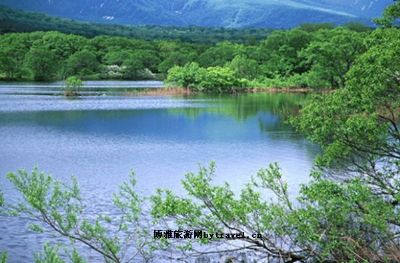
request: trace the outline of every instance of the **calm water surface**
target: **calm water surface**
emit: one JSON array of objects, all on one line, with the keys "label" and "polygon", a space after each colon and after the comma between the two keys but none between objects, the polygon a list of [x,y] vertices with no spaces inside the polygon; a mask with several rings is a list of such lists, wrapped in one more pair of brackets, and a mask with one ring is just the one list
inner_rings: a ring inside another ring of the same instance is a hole
[{"label": "calm water surface", "polygon": [[[313,159],[319,150],[283,122],[290,114],[295,113],[304,96],[291,94],[252,94],[235,96],[151,97],[127,96],[126,90],[112,91],[113,88],[132,88],[136,83],[92,82],[86,84],[89,91],[77,99],[69,100],[59,95],[61,84],[0,84],[0,186],[8,200],[12,200],[17,196],[5,177],[6,173],[20,169],[30,170],[35,166],[61,180],[67,182],[72,175],[76,176],[86,199],[95,211],[102,211],[122,182],[126,181],[131,170],[136,172],[139,191],[146,195],[151,194],[157,188],[167,188],[182,193],[180,182],[187,172],[196,171],[199,165],[208,165],[211,160],[217,163],[216,184],[228,181],[235,190],[239,190],[257,171],[272,162],[279,163],[287,180],[292,187],[291,194],[296,195],[300,184],[307,182]],[[34,252],[41,250],[42,245],[49,236],[33,234],[27,229],[25,220],[0,217],[0,251],[8,250],[11,262],[30,262]],[[156,87],[161,83],[139,82],[138,87]]]}]

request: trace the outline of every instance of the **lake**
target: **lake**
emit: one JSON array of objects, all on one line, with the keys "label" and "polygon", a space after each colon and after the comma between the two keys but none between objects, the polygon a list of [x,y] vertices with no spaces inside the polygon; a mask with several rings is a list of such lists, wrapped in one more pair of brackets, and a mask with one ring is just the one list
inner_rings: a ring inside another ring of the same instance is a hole
[{"label": "lake", "polygon": [[[267,167],[270,162],[278,162],[291,187],[290,193],[295,197],[300,184],[308,182],[308,175],[318,148],[293,130],[285,121],[292,114],[296,113],[300,104],[306,99],[305,95],[293,94],[249,94],[226,96],[128,96],[130,89],[158,87],[163,83],[151,82],[88,82],[83,95],[76,99],[63,98],[60,83],[36,84],[0,83],[0,186],[7,200],[15,199],[15,192],[5,177],[6,173],[22,169],[31,170],[36,167],[67,183],[72,175],[76,176],[86,199],[96,211],[102,211],[122,182],[126,181],[131,170],[135,170],[138,183],[138,191],[145,195],[151,194],[158,188],[167,188],[183,194],[180,182],[186,173],[197,170],[200,165],[207,165],[212,161],[216,162],[217,168],[215,183],[229,182],[233,189],[238,190],[261,168]],[[5,250],[9,252],[11,262],[29,262],[34,254],[50,236],[33,234],[27,228],[27,220],[0,217],[0,251]]]}]

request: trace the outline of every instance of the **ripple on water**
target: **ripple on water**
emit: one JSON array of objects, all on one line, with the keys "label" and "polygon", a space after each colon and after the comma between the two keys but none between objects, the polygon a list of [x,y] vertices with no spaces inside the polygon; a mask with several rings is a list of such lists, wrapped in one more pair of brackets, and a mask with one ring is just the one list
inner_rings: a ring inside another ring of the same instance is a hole
[{"label": "ripple on water", "polygon": [[[236,193],[261,168],[272,162],[278,162],[291,186],[291,194],[295,195],[300,184],[307,181],[314,157],[318,150],[282,122],[283,113],[291,112],[292,102],[301,98],[290,95],[275,95],[261,94],[244,96],[188,98],[166,97],[84,96],[72,101],[59,96],[50,96],[40,92],[54,87],[30,87],[28,94],[10,95],[10,90],[2,93],[0,89],[0,185],[9,201],[16,199],[16,193],[4,177],[5,173],[22,168],[29,170],[35,165],[64,182],[69,182],[71,174],[77,177],[91,216],[102,212],[114,217],[115,212],[111,207],[110,199],[121,183],[127,180],[131,170],[135,170],[138,182],[137,189],[142,193],[151,194],[158,187],[170,189],[182,194],[181,180],[187,172],[197,171],[199,164],[206,165],[213,160],[218,164],[214,182],[218,184],[228,181]],[[9,250],[11,262],[32,262],[34,252],[41,251],[44,242],[64,242],[63,238],[56,238],[48,234],[35,235],[27,227],[29,222],[25,219],[0,217],[0,250]],[[94,252],[80,247],[90,263],[99,261]],[[36,91],[38,95],[29,94]]]}]

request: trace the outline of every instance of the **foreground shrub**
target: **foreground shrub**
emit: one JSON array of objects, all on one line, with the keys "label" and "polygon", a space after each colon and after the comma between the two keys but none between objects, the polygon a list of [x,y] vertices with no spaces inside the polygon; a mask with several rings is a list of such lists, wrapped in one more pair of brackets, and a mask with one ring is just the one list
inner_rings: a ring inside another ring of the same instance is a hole
[{"label": "foreground shrub", "polygon": [[[6,203],[2,209],[3,214],[28,218],[31,222],[30,229],[39,233],[51,231],[58,236],[66,237],[72,248],[76,242],[88,247],[95,252],[107,262],[133,262],[139,258],[146,260],[152,257],[153,246],[149,240],[148,227],[142,219],[142,200],[134,190],[136,182],[132,173],[130,180],[121,186],[119,193],[115,194],[113,200],[115,214],[112,218],[106,215],[96,215],[88,214],[85,204],[81,196],[77,181],[73,177],[71,185],[65,185],[35,168],[31,173],[22,170],[17,173],[11,173],[7,176],[23,198],[21,202],[16,204]],[[58,249],[46,245],[43,253],[36,255],[36,262],[43,262],[44,258],[58,258]],[[65,252],[69,253],[71,258],[81,259],[75,250]],[[60,261],[48,261],[52,262],[62,262]]]}]

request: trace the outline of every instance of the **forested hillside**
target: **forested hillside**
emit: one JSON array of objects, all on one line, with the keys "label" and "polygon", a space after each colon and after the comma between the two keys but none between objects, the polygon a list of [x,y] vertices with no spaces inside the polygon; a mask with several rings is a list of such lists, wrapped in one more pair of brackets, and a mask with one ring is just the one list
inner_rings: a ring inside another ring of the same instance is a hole
[{"label": "forested hillside", "polygon": [[195,27],[151,26],[134,26],[111,24],[90,23],[68,19],[50,16],[41,13],[29,12],[0,6],[0,33],[45,31],[58,31],[63,33],[81,35],[87,37],[92,37],[101,35],[122,36],[133,38],[149,40],[161,39],[178,40],[186,42],[201,43],[214,43],[226,40],[239,43],[249,43],[258,41],[264,39],[271,30],[266,28],[248,29],[210,28],[200,27]]},{"label": "forested hillside", "polygon": [[362,21],[366,23],[371,23],[371,19],[380,15],[384,9],[392,0],[360,0],[356,1],[320,0],[228,0],[150,0],[146,1],[132,0],[127,1],[105,0],[72,0],[68,1],[54,0],[26,0],[22,1],[8,0],[1,0],[0,3],[11,7],[34,11],[43,12],[48,14],[88,21],[111,23],[120,23],[134,25],[163,25],[186,26],[197,25],[197,26],[243,28],[248,27],[264,27],[277,29],[294,27],[304,23],[313,23],[330,22],[336,24],[341,24],[353,21]]}]

